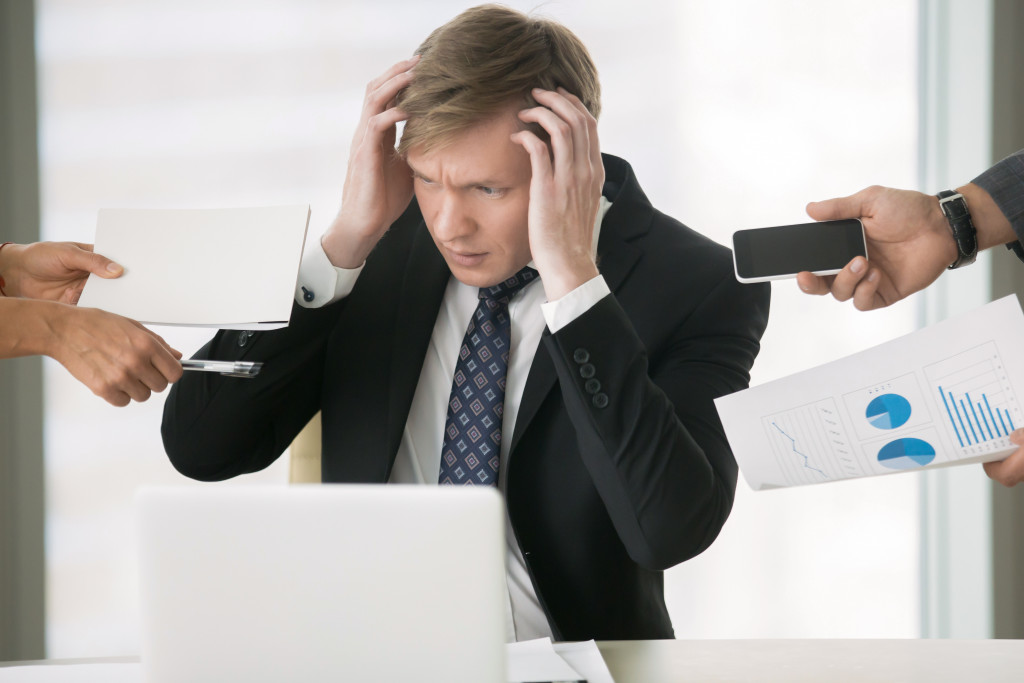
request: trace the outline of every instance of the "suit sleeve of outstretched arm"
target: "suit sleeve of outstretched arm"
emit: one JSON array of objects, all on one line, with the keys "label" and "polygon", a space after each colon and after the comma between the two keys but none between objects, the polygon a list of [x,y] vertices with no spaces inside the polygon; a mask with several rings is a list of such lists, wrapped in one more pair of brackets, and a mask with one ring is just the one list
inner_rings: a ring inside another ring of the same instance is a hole
[{"label": "suit sleeve of outstretched arm", "polygon": [[717,536],[732,507],[738,471],[712,399],[745,388],[768,319],[769,289],[764,285],[740,285],[728,271],[651,357],[616,297],[609,294],[579,318],[545,340],[556,366],[562,392],[577,434],[581,455],[620,537],[631,557],[640,565],[653,569],[665,569],[703,552]]},{"label": "suit sleeve of outstretched arm", "polygon": [[[1024,150],[1020,150],[1004,159],[972,181],[988,193],[1007,219],[1018,238],[1018,244],[1024,239]],[[1014,248],[1020,258],[1024,259],[1024,253],[1019,246]]]},{"label": "suit sleeve of outstretched arm", "polygon": [[174,467],[187,476],[204,481],[221,480],[265,468],[282,453],[319,408],[326,339],[336,321],[342,302],[320,309],[294,308],[288,328],[266,332],[222,330],[193,357],[201,359],[259,361],[264,363],[261,373],[253,378],[224,377],[214,373],[188,372],[172,387],[165,404],[161,430],[165,449]]}]

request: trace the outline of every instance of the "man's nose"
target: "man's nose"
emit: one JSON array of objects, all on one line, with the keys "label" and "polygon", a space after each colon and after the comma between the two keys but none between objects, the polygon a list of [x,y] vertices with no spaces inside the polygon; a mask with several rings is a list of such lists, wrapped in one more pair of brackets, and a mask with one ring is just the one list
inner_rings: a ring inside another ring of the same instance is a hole
[{"label": "man's nose", "polygon": [[434,221],[434,231],[437,238],[443,241],[449,241],[466,235],[471,231],[472,222],[468,216],[462,199],[457,192],[446,192],[442,198]]}]

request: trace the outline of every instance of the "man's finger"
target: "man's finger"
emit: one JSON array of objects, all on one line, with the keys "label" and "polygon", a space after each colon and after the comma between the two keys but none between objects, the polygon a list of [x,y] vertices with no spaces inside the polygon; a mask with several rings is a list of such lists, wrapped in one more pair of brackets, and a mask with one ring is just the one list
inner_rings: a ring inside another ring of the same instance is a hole
[{"label": "man's finger", "polygon": [[880,273],[877,269],[871,269],[866,277],[856,286],[853,298],[855,308],[862,311],[874,310],[872,309],[883,307],[885,303],[877,294],[881,280]]},{"label": "man's finger", "polygon": [[124,407],[130,404],[131,398],[128,394],[118,389],[111,388],[107,391],[101,392],[93,392],[115,407]]},{"label": "man's finger", "polygon": [[867,260],[859,256],[855,258],[837,274],[832,282],[831,289],[833,296],[839,301],[846,301],[853,297],[856,287],[867,274]]},{"label": "man's finger", "polygon": [[551,149],[553,153],[555,170],[571,173],[575,153],[572,128],[566,121],[550,109],[541,106],[520,111],[519,116],[520,120],[527,123],[537,123],[549,134]]},{"label": "man's finger", "polygon": [[852,218],[859,218],[866,215],[866,203],[864,195],[867,191],[863,190],[853,195],[816,202],[810,202],[806,207],[807,214],[816,221],[845,219]]},{"label": "man's finger", "polygon": [[[983,463],[983,468],[989,477],[1007,487],[1012,487],[1024,479],[1024,447],[1020,447],[1002,461]],[[1018,446],[1024,446],[1024,428],[1018,428],[1009,435],[1010,442]]]},{"label": "man's finger", "polygon": [[180,363],[181,353],[172,348],[168,347],[165,349],[160,349],[154,353],[151,362],[156,369],[168,383],[173,383],[178,381],[184,372]]},{"label": "man's finger", "polygon": [[531,187],[536,183],[544,183],[549,182],[552,174],[551,162],[548,147],[530,131],[521,131],[510,136],[512,141],[522,146],[530,156],[532,176],[531,181]]},{"label": "man's finger", "polygon": [[66,303],[70,305],[77,305],[80,299],[84,286],[84,281],[78,285],[66,288],[60,299],[60,303]]},{"label": "man's finger", "polygon": [[992,462],[984,463],[983,467],[986,473],[990,478],[1007,487],[1012,487],[1019,483],[1024,477],[1024,460],[1018,457],[1021,453],[1020,449],[1005,460],[998,462]]},{"label": "man's finger", "polygon": [[116,278],[123,274],[124,268],[110,259],[90,251],[78,250],[71,250],[61,260],[67,269],[88,272],[107,279]]},{"label": "man's finger", "polygon": [[797,274],[797,284],[804,293],[815,295],[824,295],[830,293],[831,278],[822,276],[817,276],[807,271],[804,271]]},{"label": "man's finger", "polygon": [[383,85],[396,76],[410,70],[420,59],[420,55],[414,55],[413,57],[396,63],[379,76],[368,83],[366,91],[368,95],[375,92]]},{"label": "man's finger", "polygon": [[587,119],[589,115],[580,103],[579,107],[568,97],[569,93],[563,88],[559,87],[557,91],[546,91],[537,87],[531,92],[537,100],[552,111],[569,126],[573,150],[572,159],[575,164],[588,164],[592,161],[590,152],[592,148],[589,137],[589,129]]}]

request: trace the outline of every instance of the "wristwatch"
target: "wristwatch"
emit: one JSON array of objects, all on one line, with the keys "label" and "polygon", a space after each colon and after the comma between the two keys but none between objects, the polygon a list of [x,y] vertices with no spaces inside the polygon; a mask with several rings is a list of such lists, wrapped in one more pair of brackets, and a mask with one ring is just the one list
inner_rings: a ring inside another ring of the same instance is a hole
[{"label": "wristwatch", "polygon": [[951,190],[943,190],[936,195],[939,199],[940,207],[948,221],[958,250],[958,257],[947,269],[954,269],[974,263],[977,255],[978,246],[976,229],[971,219],[970,213],[965,198],[960,194]]}]

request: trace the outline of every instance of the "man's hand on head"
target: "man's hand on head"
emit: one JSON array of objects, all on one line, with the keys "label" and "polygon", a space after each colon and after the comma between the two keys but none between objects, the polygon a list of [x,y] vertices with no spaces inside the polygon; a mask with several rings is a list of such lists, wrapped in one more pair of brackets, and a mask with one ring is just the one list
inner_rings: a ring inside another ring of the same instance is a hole
[{"label": "man's hand on head", "polygon": [[555,301],[599,274],[592,250],[593,232],[604,181],[604,169],[600,151],[596,120],[577,97],[560,87],[557,91],[534,89],[532,95],[541,106],[520,111],[518,115],[521,121],[540,125],[550,136],[550,147],[526,129],[512,135],[512,140],[522,146],[530,156],[532,172],[528,218],[531,253],[542,279],[548,300]]},{"label": "man's hand on head", "polygon": [[395,98],[412,80],[412,70],[420,57],[415,56],[396,64],[368,84],[361,115],[351,144],[340,212],[320,241],[328,257],[336,267],[355,268],[361,265],[388,228],[405,210],[413,196],[411,170],[395,149],[398,122],[406,120],[407,114],[395,105]]}]

